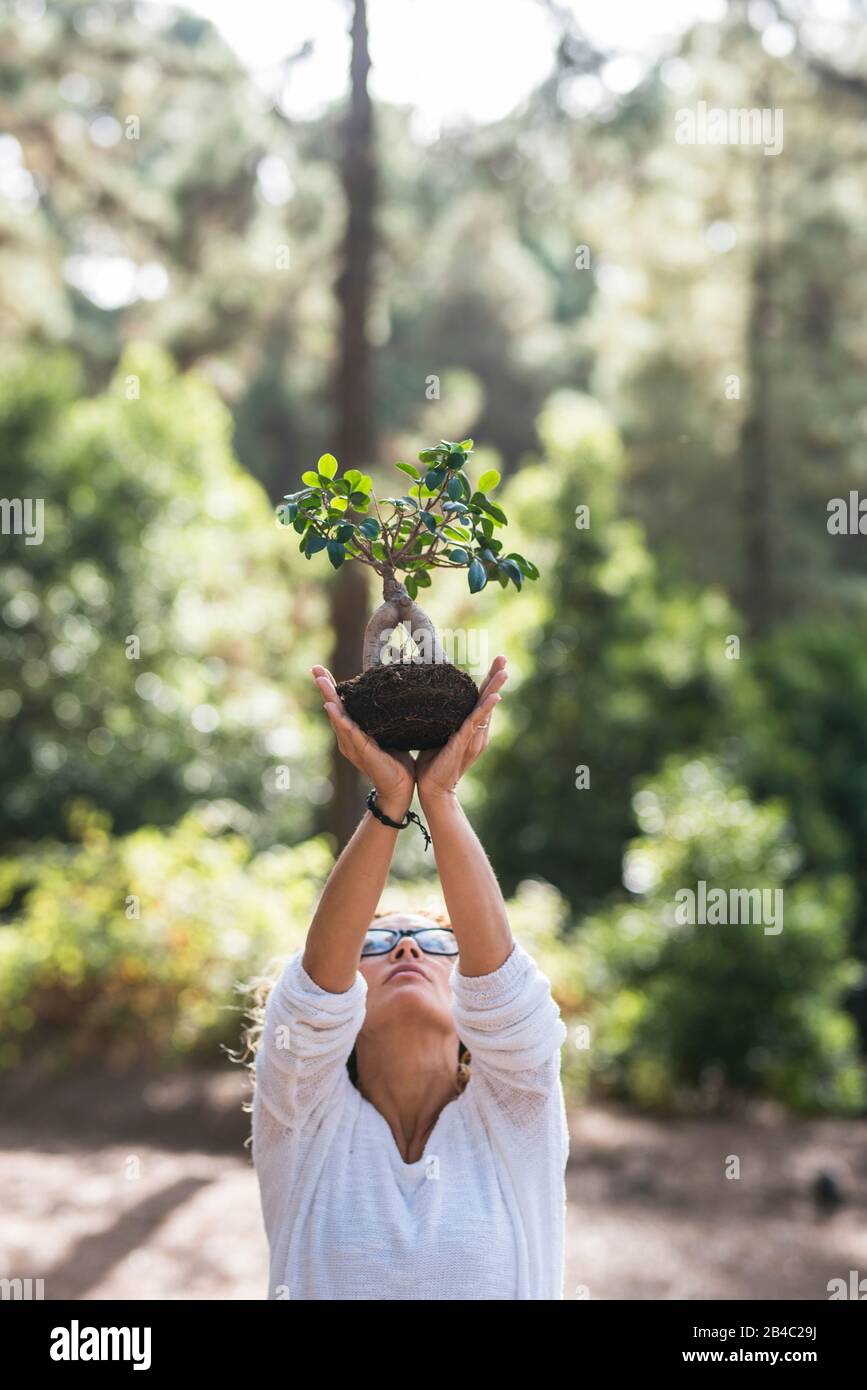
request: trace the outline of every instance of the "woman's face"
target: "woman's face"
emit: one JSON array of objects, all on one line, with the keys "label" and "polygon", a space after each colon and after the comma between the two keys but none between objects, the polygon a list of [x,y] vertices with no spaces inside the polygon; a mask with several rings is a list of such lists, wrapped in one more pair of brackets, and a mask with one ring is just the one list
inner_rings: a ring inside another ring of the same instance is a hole
[{"label": "woman's face", "polygon": [[[451,974],[459,957],[424,953],[412,937],[399,937],[391,952],[362,958],[358,967],[368,983],[364,1031],[406,1019],[418,1020],[420,1016],[439,1021],[449,1030],[453,1032]],[[397,913],[375,919],[375,927],[414,928],[437,926],[430,919],[409,913]]]}]

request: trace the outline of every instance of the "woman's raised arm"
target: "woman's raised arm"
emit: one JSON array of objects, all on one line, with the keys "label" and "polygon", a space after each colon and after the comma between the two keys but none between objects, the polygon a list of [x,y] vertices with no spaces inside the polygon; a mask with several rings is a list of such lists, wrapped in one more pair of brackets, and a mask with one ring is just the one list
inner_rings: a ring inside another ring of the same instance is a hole
[{"label": "woman's raised arm", "polygon": [[467,976],[487,975],[505,963],[514,944],[500,887],[483,848],[459,802],[456,789],[461,776],[487,747],[492,713],[501,696],[497,693],[506,680],[505,657],[497,656],[481,688],[477,706],[443,748],[435,752],[420,752],[416,764],[416,777],[421,805],[427,819],[446,907],[460,950],[460,972]]},{"label": "woman's raised arm", "polygon": [[[364,937],[376,910],[387,879],[399,831],[382,824],[367,810],[351,840],[345,847],[330,874],[308,932],[303,961],[304,969],[320,987],[331,993],[345,993],[355,982]],[[410,806],[414,790],[414,762],[408,753],[385,751],[349,717],[339,697],[332,675],[322,665],[311,668],[342,753],[369,779],[377,792],[377,805],[391,819],[402,820]]]}]

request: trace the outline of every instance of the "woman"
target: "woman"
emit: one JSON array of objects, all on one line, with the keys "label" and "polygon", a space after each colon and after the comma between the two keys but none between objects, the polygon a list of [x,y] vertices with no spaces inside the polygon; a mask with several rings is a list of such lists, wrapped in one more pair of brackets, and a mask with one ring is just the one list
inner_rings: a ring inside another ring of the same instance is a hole
[{"label": "woman", "polygon": [[347,715],[328,670],[318,665],[312,671],[342,753],[371,781],[379,810],[393,821],[403,821],[416,789],[428,824],[450,922],[412,913],[376,914],[399,832],[367,811],[329,876],[302,950],[291,957],[268,997],[255,1067],[252,1145],[270,1251],[269,1298],[312,1300],[511,1300],[562,1299],[567,1132],[559,1053],[567,1032],[545,976],[511,934],[503,899],[489,862],[457,799],[459,779],[487,746],[491,716],[506,678],[504,657],[495,659],[471,716],[442,749],[411,755],[382,750]]}]

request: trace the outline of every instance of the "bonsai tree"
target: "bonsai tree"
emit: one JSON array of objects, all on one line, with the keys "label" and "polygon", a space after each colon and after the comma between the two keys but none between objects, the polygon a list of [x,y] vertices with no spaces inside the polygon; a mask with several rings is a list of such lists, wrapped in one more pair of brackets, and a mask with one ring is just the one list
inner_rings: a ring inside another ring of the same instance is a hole
[{"label": "bonsai tree", "polygon": [[[501,480],[494,468],[483,473],[473,489],[465,470],[474,445],[469,439],[457,443],[444,440],[417,455],[422,468],[401,461],[394,466],[413,481],[406,494],[377,500],[369,476],[354,468],[339,476],[337,460],[329,453],[319,459],[316,471],[304,472],[301,490],[285,496],[277,520],[299,533],[299,549],[308,559],[322,551],[336,569],[350,559],[371,567],[383,580],[383,601],[373,614],[363,637],[363,672],[338,685],[338,692],[351,718],[383,746],[409,751],[442,746],[475,706],[479,693],[473,678],[447,658],[430,618],[416,601],[420,590],[430,588],[435,568],[466,569],[470,592],[479,593],[491,579],[521,590],[525,579],[535,580],[540,572],[531,562],[515,552],[503,555],[503,542],[494,534],[508,524],[505,512],[487,496]],[[384,659],[392,650],[393,634],[401,625],[413,644],[401,645],[398,660]]]}]

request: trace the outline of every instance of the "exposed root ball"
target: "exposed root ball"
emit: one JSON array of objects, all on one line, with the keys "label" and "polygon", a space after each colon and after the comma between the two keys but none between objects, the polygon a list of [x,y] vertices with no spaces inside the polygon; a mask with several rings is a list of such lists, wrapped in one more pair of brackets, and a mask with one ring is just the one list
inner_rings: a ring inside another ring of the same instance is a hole
[{"label": "exposed root ball", "polygon": [[396,662],[392,664],[373,666],[363,673],[337,685],[337,690],[351,718],[382,746],[405,750],[420,750],[442,746],[458,728],[477,703],[479,692],[476,684],[469,675],[450,663],[419,664]]}]

